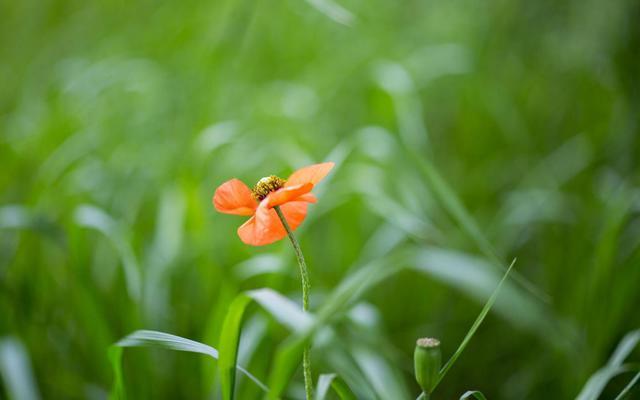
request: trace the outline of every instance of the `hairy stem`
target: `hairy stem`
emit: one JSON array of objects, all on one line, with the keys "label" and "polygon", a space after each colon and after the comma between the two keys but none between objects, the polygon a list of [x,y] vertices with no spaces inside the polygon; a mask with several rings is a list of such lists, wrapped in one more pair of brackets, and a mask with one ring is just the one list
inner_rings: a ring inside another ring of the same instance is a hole
[{"label": "hairy stem", "polygon": [[[310,283],[306,263],[300,246],[279,206],[275,206],[274,209],[279,217],[286,231],[294,249],[298,263],[301,277],[302,285],[303,311],[308,312],[309,306],[309,301]],[[304,347],[303,356],[303,370],[306,398],[307,400],[311,400],[312,398],[313,383],[311,373],[311,365],[309,351],[309,347],[308,345]]]}]

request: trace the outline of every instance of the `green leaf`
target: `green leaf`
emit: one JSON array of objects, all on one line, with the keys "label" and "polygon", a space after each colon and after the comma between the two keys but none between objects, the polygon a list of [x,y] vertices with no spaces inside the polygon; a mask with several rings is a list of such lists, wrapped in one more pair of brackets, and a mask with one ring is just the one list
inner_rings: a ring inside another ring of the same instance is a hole
[{"label": "green leaf", "polygon": [[153,242],[144,260],[143,268],[144,274],[143,291],[145,315],[151,323],[157,323],[165,317],[169,307],[169,281],[168,276],[182,248],[184,232],[184,222],[186,210],[186,200],[183,192],[177,185],[173,184],[168,186],[161,192],[156,218],[156,224]]},{"label": "green leaf", "polygon": [[336,374],[323,374],[319,376],[317,384],[315,399],[318,400],[325,400],[329,392],[329,389],[333,389],[341,400],[355,400],[356,397],[346,383]]},{"label": "green leaf", "polygon": [[623,338],[605,366],[594,373],[589,379],[575,400],[597,400],[609,381],[614,377],[622,373],[632,370],[629,366],[623,365],[624,361],[638,344],[640,341],[640,330],[635,330],[630,332]]},{"label": "green leaf", "polygon": [[[178,336],[162,332],[146,330],[139,330],[125,337],[113,345],[109,351],[109,358],[111,362],[114,373],[114,384],[111,395],[111,399],[124,399],[125,395],[121,363],[123,347],[145,347],[160,348],[178,351],[191,352],[206,355],[218,360],[219,356],[218,350],[208,345]],[[268,387],[245,369],[237,365],[237,369],[244,374],[267,393]]]},{"label": "green leaf", "polygon": [[460,400],[464,400],[469,399],[472,397],[478,400],[486,400],[486,397],[479,391],[466,391],[460,398]]},{"label": "green leaf", "polygon": [[[436,167],[427,160],[417,155],[414,151],[410,151],[412,157],[426,178],[430,188],[435,194],[443,206],[471,239],[475,241],[477,247],[493,262],[501,268],[504,268],[503,263],[488,239],[480,228],[475,220],[465,207],[463,203],[443,177],[440,174]],[[538,298],[548,303],[550,299],[548,295],[544,293],[524,277],[514,272],[514,280]]]},{"label": "green leaf", "polygon": [[221,381],[222,399],[233,399],[235,383],[235,368],[237,361],[237,356],[241,324],[246,307],[250,304],[251,298],[243,294],[241,294],[233,300],[225,317],[221,334],[219,345],[223,350],[220,358],[219,371]]},{"label": "green leaf", "polygon": [[351,351],[354,359],[379,398],[384,399],[405,399],[409,398],[409,393],[401,376],[396,373],[395,367],[386,362],[376,349],[356,344]]},{"label": "green leaf", "polygon": [[402,269],[403,258],[390,258],[376,260],[365,265],[345,279],[340,284],[325,301],[322,307],[318,311],[312,324],[301,331],[297,332],[280,345],[277,351],[275,360],[269,380],[270,391],[273,396],[280,396],[290,381],[300,360],[306,342],[310,340],[315,331],[321,327],[327,325],[329,321],[337,315],[341,315],[366,290]]},{"label": "green leaf", "polygon": [[[479,302],[484,303],[492,293],[503,274],[498,273],[491,263],[482,256],[475,256],[454,250],[435,247],[421,247],[409,252],[410,268],[458,290]],[[509,280],[504,283],[501,290],[501,295],[494,305],[493,310],[518,327],[526,329],[537,334],[545,340],[558,335],[552,311],[530,294]]]},{"label": "green leaf", "polygon": [[293,335],[280,345],[277,350],[273,368],[269,378],[270,394],[270,398],[278,398],[284,391],[290,381],[301,358],[307,338],[309,337],[311,330],[300,335]]},{"label": "green leaf", "polygon": [[626,397],[630,392],[633,387],[640,379],[640,372],[638,372],[619,394],[616,396],[615,400],[622,400],[626,398]]},{"label": "green leaf", "polygon": [[323,364],[329,365],[342,380],[349,385],[349,387],[358,389],[358,398],[373,399],[378,398],[371,385],[358,366],[350,353],[351,347],[354,341],[341,341],[342,338],[337,336],[333,333],[327,336],[328,342],[323,347],[321,351]]},{"label": "green leaf", "polygon": [[503,284],[506,280],[516,261],[515,259],[514,259],[494,291],[486,303],[475,321],[467,333],[467,334],[451,358],[447,362],[442,369],[434,386],[434,390],[457,360],[464,350],[490,310],[498,296],[498,295]]},{"label": "green leaf", "polygon": [[122,371],[122,358],[123,348],[114,345],[109,348],[108,353],[108,357],[111,364],[114,376],[114,380],[113,384],[109,398],[111,400],[117,400],[126,399],[126,393],[124,389],[124,383]]},{"label": "green leaf", "polygon": [[55,243],[61,246],[65,246],[66,240],[64,233],[58,225],[44,214],[38,214],[33,210],[23,205],[17,204],[0,205],[0,231],[5,230],[30,230],[50,239]]},{"label": "green leaf", "polygon": [[[280,345],[276,353],[275,361],[268,381],[272,396],[280,396],[289,383],[299,362],[305,344],[319,327],[327,325],[336,315],[340,315],[357,299],[367,290],[410,265],[415,264],[415,251],[399,252],[392,257],[376,260],[365,265],[345,279],[341,283],[330,295],[316,314],[313,324],[305,330],[293,335]],[[489,299],[485,307],[467,335],[458,351],[450,361],[452,365],[465,347],[497,298],[497,291],[501,288],[514,264],[514,260]]]},{"label": "green leaf", "polygon": [[238,348],[243,318],[247,307],[254,301],[273,316],[277,321],[291,330],[297,332],[307,329],[312,325],[313,319],[310,314],[306,313],[295,303],[278,293],[270,289],[260,289],[239,294],[232,302],[224,320],[220,340],[221,351],[220,355],[219,372],[221,381],[222,399],[229,400],[234,398],[235,372],[238,354]]},{"label": "green leaf", "polygon": [[74,212],[74,218],[77,225],[96,230],[107,237],[120,256],[122,261],[122,265],[129,295],[137,302],[140,301],[142,280],[137,259],[133,250],[123,231],[115,220],[106,212],[100,208],[88,204],[84,204],[77,207]]},{"label": "green leaf", "polygon": [[35,381],[31,364],[27,350],[20,340],[14,337],[10,336],[8,337],[0,338],[0,377],[3,380],[5,389],[9,399],[18,400],[36,400],[40,398],[38,388]]},{"label": "green leaf", "polygon": [[[376,260],[365,265],[343,280],[340,284],[329,296],[317,312],[313,324],[305,330],[293,335],[280,345],[276,353],[275,361],[269,380],[269,385],[272,395],[278,396],[283,393],[296,369],[305,344],[319,327],[325,326],[338,315],[342,315],[347,308],[367,290],[409,266],[415,264],[415,251],[406,251],[404,252],[397,252],[394,256]],[[506,278],[506,274],[500,282],[498,287],[499,289]],[[492,295],[490,299],[492,305],[496,297]],[[508,271],[512,269],[512,264]]]}]

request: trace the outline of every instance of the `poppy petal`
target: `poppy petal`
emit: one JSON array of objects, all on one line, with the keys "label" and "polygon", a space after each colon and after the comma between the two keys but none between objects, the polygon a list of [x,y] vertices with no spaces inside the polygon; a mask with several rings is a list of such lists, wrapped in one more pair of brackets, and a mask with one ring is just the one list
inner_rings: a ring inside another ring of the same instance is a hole
[{"label": "poppy petal", "polygon": [[[282,205],[280,208],[286,220],[292,231],[296,230],[304,220],[307,214],[308,203],[300,201],[294,201]],[[278,217],[278,222],[282,225],[280,220]]]},{"label": "poppy petal", "polygon": [[291,201],[295,201],[299,197],[310,192],[314,186],[311,182],[299,185],[286,187],[281,188],[276,191],[269,194],[266,199],[266,204],[269,208],[281,205],[285,203]]},{"label": "poppy petal", "polygon": [[[256,215],[251,218],[244,224],[238,228],[238,235],[244,243],[255,246],[260,246],[269,244],[284,238],[287,234],[276,212],[273,208],[267,208],[264,201],[256,211]],[[308,203],[299,201],[284,203],[280,208],[288,223],[291,229],[294,230],[302,223],[306,216]]]},{"label": "poppy petal", "polygon": [[295,201],[302,201],[310,203],[315,203],[318,201],[316,196],[312,193],[307,193],[295,199]]},{"label": "poppy petal", "polygon": [[217,188],[213,197],[213,203],[216,210],[222,213],[248,216],[254,214],[258,205],[257,201],[253,198],[251,190],[241,181],[237,179],[231,179],[221,185]]},{"label": "poppy petal", "polygon": [[289,178],[285,184],[285,187],[289,187],[307,183],[311,183],[314,185],[321,181],[330,171],[334,166],[334,162],[328,162],[324,163],[316,164],[310,166],[304,167],[294,172]]}]

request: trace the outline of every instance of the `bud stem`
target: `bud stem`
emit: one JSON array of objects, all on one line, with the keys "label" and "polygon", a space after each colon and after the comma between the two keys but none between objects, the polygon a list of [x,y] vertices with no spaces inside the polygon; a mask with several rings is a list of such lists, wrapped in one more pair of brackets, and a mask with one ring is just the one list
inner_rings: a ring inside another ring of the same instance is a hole
[{"label": "bud stem", "polygon": [[[308,312],[309,306],[309,299],[310,283],[306,263],[300,246],[279,206],[275,206],[274,208],[286,231],[294,249],[298,263],[301,277],[302,285],[303,312]],[[305,389],[306,399],[311,400],[312,398],[313,384],[311,372],[311,366],[309,350],[309,345],[306,345],[303,352],[303,370]]]}]

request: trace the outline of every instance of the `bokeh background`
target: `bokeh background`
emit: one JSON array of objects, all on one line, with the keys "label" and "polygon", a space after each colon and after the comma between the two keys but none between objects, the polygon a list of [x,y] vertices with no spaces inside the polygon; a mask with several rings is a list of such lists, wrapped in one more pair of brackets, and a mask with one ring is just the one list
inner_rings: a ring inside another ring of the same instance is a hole
[{"label": "bokeh background", "polygon": [[[419,390],[412,376],[412,350],[418,336],[440,337],[445,358],[456,349],[511,259],[517,256],[516,271],[470,345],[438,389],[437,398],[455,399],[468,389],[480,389],[491,399],[568,399],[578,395],[588,379],[607,359],[625,334],[640,326],[640,120],[640,3],[632,0],[504,1],[422,1],[340,0],[340,5],[322,0],[137,2],[37,0],[0,2],[0,399],[105,399],[114,380],[106,349],[134,329],[157,329],[217,346],[223,319],[230,301],[243,290],[270,287],[298,302],[300,291],[294,255],[287,241],[256,249],[242,244],[234,232],[244,219],[215,213],[210,202],[216,185],[234,176],[251,184],[269,173],[286,176],[297,167],[330,159],[338,165],[318,189],[320,200],[298,232],[312,274],[312,309],[318,310],[352,274],[382,262],[389,272],[357,293],[332,320],[333,336],[315,338],[314,373],[339,372],[362,399],[414,399]],[[158,350],[128,349],[123,357],[126,391],[135,399],[218,398],[215,361],[197,355]],[[260,379],[267,378],[277,347],[290,333],[257,306],[247,315],[239,360]],[[614,396],[631,376],[627,372],[610,381],[602,398]],[[260,398],[260,392],[250,381],[239,379],[239,398]],[[302,379],[299,372],[287,395],[299,399]],[[637,348],[628,360],[640,360]]]}]

